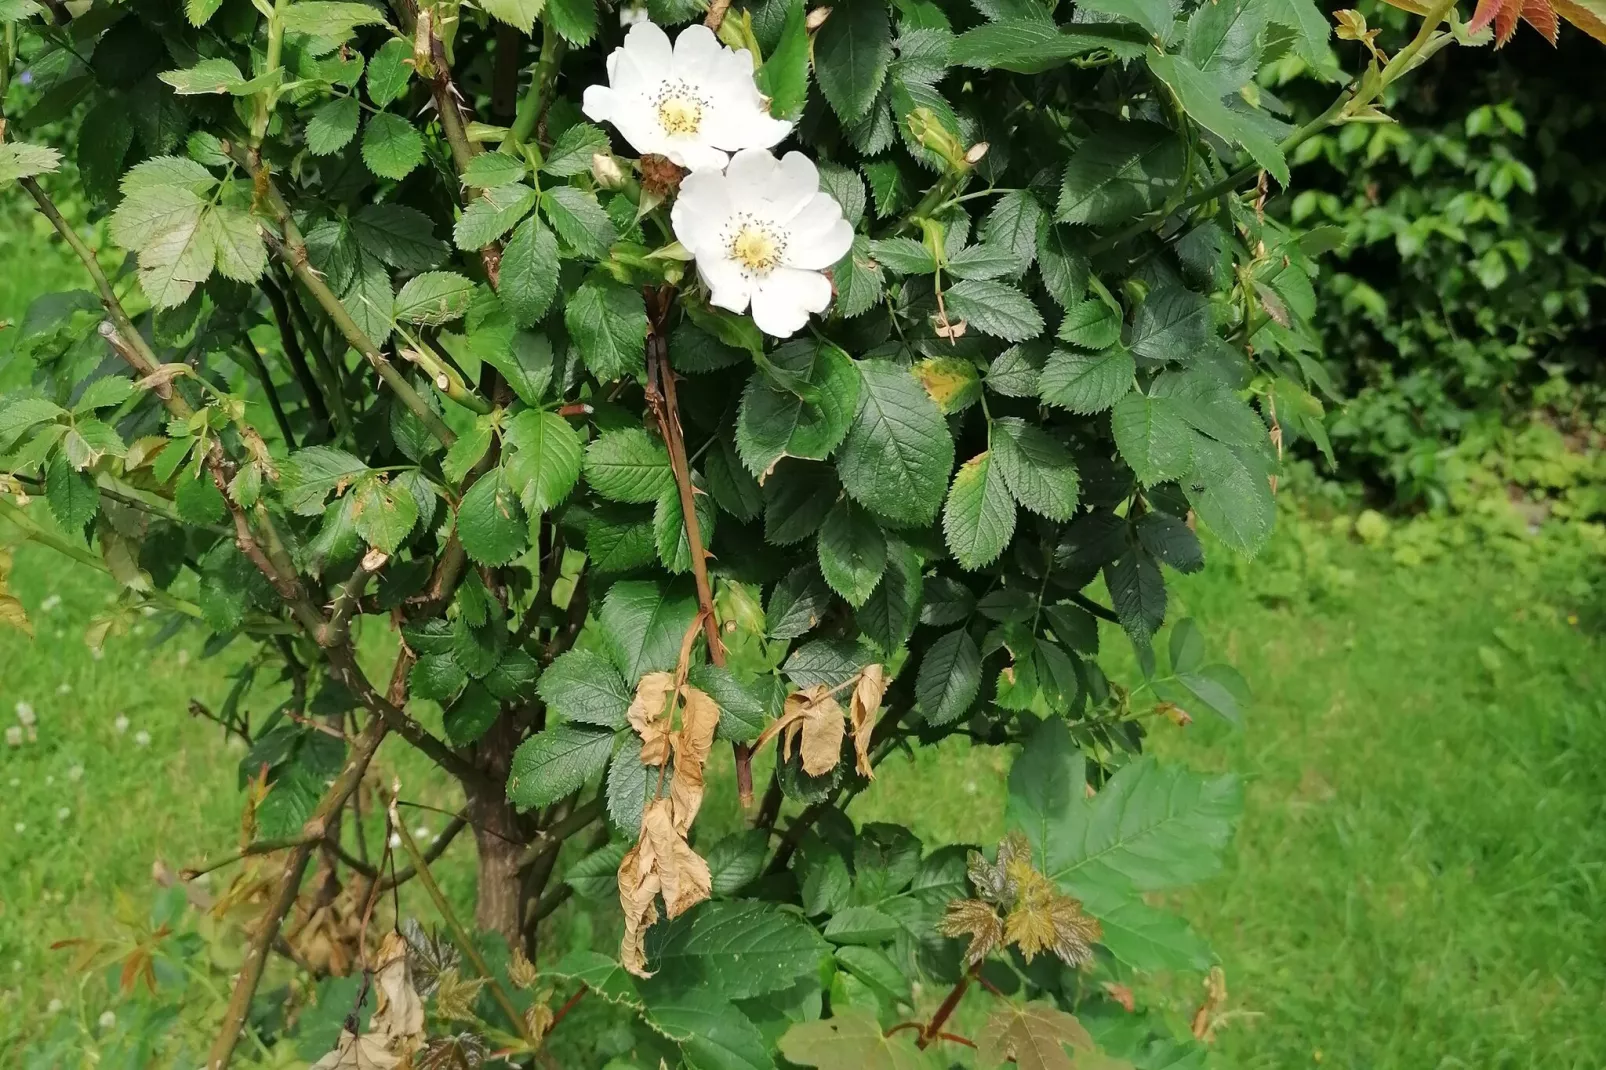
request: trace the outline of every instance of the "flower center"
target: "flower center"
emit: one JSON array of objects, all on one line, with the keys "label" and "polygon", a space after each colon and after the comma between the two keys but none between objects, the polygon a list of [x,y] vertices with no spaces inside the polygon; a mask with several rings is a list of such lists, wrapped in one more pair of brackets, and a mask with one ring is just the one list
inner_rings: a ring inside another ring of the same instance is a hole
[{"label": "flower center", "polygon": [[665,131],[673,135],[692,135],[699,131],[704,116],[704,101],[689,87],[682,83],[665,86],[657,100],[658,116]]},{"label": "flower center", "polygon": [[763,226],[750,222],[744,224],[736,233],[730,244],[731,256],[750,271],[757,273],[767,273],[779,265],[785,244],[774,232]]}]

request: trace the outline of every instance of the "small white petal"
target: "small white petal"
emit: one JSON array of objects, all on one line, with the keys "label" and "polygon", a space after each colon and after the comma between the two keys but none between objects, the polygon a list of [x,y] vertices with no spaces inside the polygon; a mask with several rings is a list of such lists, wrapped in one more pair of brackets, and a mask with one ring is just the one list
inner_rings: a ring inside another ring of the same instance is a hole
[{"label": "small white petal", "polygon": [[[643,74],[661,79],[671,76],[679,48],[672,45],[664,30],[650,21],[633,24],[627,33],[622,47],[626,56],[635,61]],[[681,34],[683,39],[688,31]]]},{"label": "small white petal", "polygon": [[819,172],[814,163],[801,152],[793,151],[786,154],[780,161],[771,189],[770,198],[775,207],[775,217],[778,222],[789,223],[801,213],[820,192]]},{"label": "small white petal", "polygon": [[691,138],[668,139],[664,155],[678,165],[694,173],[709,172],[717,173],[725,168],[729,158],[726,153],[716,148],[703,144]]},{"label": "small white petal", "polygon": [[752,317],[761,330],[774,337],[788,338],[807,325],[810,313],[820,312],[829,306],[832,294],[831,284],[819,273],[782,267],[775,270],[757,287],[752,298]]},{"label": "small white petal", "polygon": [[741,313],[747,310],[754,291],[754,283],[738,264],[730,259],[716,256],[699,258],[697,264],[699,274],[710,291],[710,303],[736,313]]},{"label": "small white petal", "polygon": [[[719,42],[714,32],[705,25],[699,23],[688,27],[679,33],[673,47],[674,73],[683,76],[690,67],[701,64],[714,65],[726,50]],[[750,57],[746,62],[751,63]]]},{"label": "small white petal", "polygon": [[[811,270],[825,270],[837,264],[851,249],[854,236],[853,228],[842,215],[839,206],[822,192],[804,213],[812,217],[818,215],[819,219],[811,218],[806,226],[800,228],[795,224],[791,231],[785,262],[788,266]],[[825,202],[826,208],[815,208],[820,202]]]},{"label": "small white petal", "polygon": [[595,85],[586,88],[583,95],[582,110],[586,116],[598,122],[610,121],[613,116],[616,102],[616,92],[609,86]]}]

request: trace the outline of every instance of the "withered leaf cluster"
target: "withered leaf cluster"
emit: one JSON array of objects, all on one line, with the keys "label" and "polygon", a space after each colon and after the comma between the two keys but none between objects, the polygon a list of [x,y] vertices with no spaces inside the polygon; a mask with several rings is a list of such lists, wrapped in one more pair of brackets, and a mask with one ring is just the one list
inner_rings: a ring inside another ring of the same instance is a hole
[{"label": "withered leaf cluster", "polygon": [[1051,880],[1033,866],[1029,845],[1019,833],[1013,833],[999,844],[995,862],[989,863],[979,851],[970,853],[968,876],[979,898],[951,902],[938,930],[950,937],[968,935],[972,939],[965,958],[973,966],[1001,947],[1016,945],[1028,962],[1046,950],[1075,968],[1092,962],[1092,947],[1103,935],[1099,922],[1084,912],[1081,902],[1060,892]]},{"label": "withered leaf cluster", "polygon": [[394,1070],[411,1065],[413,1055],[423,1047],[425,1040],[425,1014],[422,1000],[414,986],[408,960],[408,944],[400,934],[393,931],[385,936],[374,959],[373,985],[376,996],[376,1006],[367,1031],[359,1035],[343,1030],[335,1047],[313,1066],[311,1070]]},{"label": "withered leaf cluster", "polygon": [[847,685],[834,689],[823,683],[790,695],[786,700],[782,715],[766,729],[755,744],[755,749],[762,748],[779,735],[783,760],[799,752],[803,771],[810,776],[825,775],[835,768],[840,760],[842,742],[851,726],[857,773],[873,779],[869,750],[876,717],[888,684],[882,664],[870,664],[848,682],[852,687],[849,710],[844,712],[836,697]]},{"label": "withered leaf cluster", "polygon": [[661,896],[668,916],[674,918],[711,895],[711,878],[708,865],[686,841],[705,793],[704,773],[719,719],[719,707],[708,694],[685,683],[684,658],[681,672],[652,672],[642,676],[627,714],[630,723],[642,740],[642,765],[660,770],[657,786],[644,807],[639,842],[625,855],[618,872],[619,895],[625,919],[625,932],[621,944],[621,960],[627,971],[647,977],[644,943],[646,930],[658,919],[657,899]]}]

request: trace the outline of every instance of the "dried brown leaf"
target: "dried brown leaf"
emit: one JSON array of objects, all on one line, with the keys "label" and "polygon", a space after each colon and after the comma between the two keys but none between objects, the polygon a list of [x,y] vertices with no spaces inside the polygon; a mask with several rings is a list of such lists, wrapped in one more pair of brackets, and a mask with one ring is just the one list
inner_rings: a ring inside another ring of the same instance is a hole
[{"label": "dried brown leaf", "polygon": [[539,998],[525,1011],[524,1018],[526,1036],[539,1039],[544,1037],[553,1024],[555,1016],[550,1006],[551,990],[549,989],[542,993],[546,998]]},{"label": "dried brown leaf", "polygon": [[660,766],[668,759],[671,747],[671,716],[669,710],[670,702],[676,691],[675,675],[667,672],[653,672],[643,675],[638,683],[635,697],[627,711],[628,721],[642,739],[642,765]]},{"label": "dried brown leaf", "polygon": [[675,828],[683,836],[688,832],[700,808],[704,793],[704,768],[711,752],[720,714],[719,708],[711,697],[699,689],[687,686],[684,690],[681,727],[671,738],[674,756],[674,773],[671,780],[670,789]]},{"label": "dried brown leaf", "polygon": [[792,723],[783,736],[783,755],[789,756],[801,736],[802,770],[811,777],[828,774],[839,762],[846,725],[843,712],[827,685],[822,684],[788,697],[785,704],[782,720],[793,718]]},{"label": "dried brown leaf", "polygon": [[951,938],[969,934],[971,941],[966,953],[966,965],[975,966],[1003,942],[1003,926],[993,905],[979,900],[956,900],[948,903],[946,915],[938,924],[938,931]]},{"label": "dried brown leaf", "polygon": [[310,1068],[310,1070],[393,1070],[401,1064],[403,1058],[390,1052],[382,1039],[370,1034],[359,1036],[343,1030],[334,1048]]},{"label": "dried brown leaf", "polygon": [[655,865],[655,856],[651,846],[644,838],[622,858],[618,876],[618,887],[625,928],[621,942],[620,959],[625,969],[634,975],[645,978],[652,975],[646,968],[644,945],[645,932],[657,919],[656,899],[661,888]]},{"label": "dried brown leaf", "polygon": [[422,1046],[424,1040],[425,1018],[423,1003],[413,985],[407,956],[408,944],[401,934],[393,931],[386,934],[375,957],[373,982],[376,993],[376,1008],[370,1022],[369,1033],[384,1039],[391,1051],[401,1054],[410,1054]]},{"label": "dried brown leaf", "polygon": [[860,675],[853,691],[850,706],[850,717],[857,772],[866,778],[873,779],[874,773],[869,758],[869,747],[876,720],[876,715],[882,703],[888,684],[883,666],[879,663],[866,666]]},{"label": "dried brown leaf", "polygon": [[648,805],[643,816],[642,839],[652,845],[660,888],[669,918],[675,918],[711,895],[711,875],[707,864],[688,844],[675,825],[671,800],[659,799]]}]

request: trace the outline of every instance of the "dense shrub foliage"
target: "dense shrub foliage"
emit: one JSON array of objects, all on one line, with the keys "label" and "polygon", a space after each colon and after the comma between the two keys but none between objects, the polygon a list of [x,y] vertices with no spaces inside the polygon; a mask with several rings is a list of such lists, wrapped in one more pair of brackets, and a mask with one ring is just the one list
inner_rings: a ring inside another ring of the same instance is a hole
[{"label": "dense shrub foliage", "polygon": [[[1389,109],[1399,124],[1349,127],[1314,137],[1296,154],[1299,191],[1282,206],[1297,226],[1337,225],[1345,229],[1345,248],[1318,282],[1317,323],[1336,391],[1346,401],[1330,427],[1339,470],[1410,502],[1444,503],[1457,482],[1448,449],[1470,432],[1487,439],[1498,425],[1542,407],[1578,453],[1600,415],[1606,321],[1606,112],[1593,88],[1598,49],[1585,36],[1563,34],[1556,47],[1530,32],[1492,56],[1451,50],[1394,90]],[[1280,84],[1299,115],[1314,116],[1327,104],[1327,91],[1298,76]],[[1405,14],[1375,3],[1361,6],[1376,24],[1404,26]]]},{"label": "dense shrub foliage", "polygon": [[[653,0],[641,11],[588,0],[402,0],[387,7],[341,0],[2,0],[7,118],[0,181],[18,184],[82,263],[88,288],[41,298],[17,330],[33,383],[0,399],[0,513],[11,530],[114,577],[122,595],[89,636],[101,643],[143,612],[249,650],[233,691],[204,712],[247,741],[240,875],[220,903],[253,914],[206,1065],[308,1039],[330,1004],[257,991],[268,969],[363,976],[318,1067],[479,1067],[491,1052],[528,1063],[582,996],[617,1008],[627,1066],[876,1068],[979,1064],[1180,1065],[1203,1058],[1220,979],[1189,1030],[1134,1009],[1133,971],[1208,971],[1210,949],[1145,896],[1214,874],[1239,809],[1239,786],[1143,755],[1149,725],[1241,713],[1245,688],[1189,620],[1169,620],[1165,574],[1206,567],[1198,528],[1246,558],[1269,538],[1282,447],[1303,436],[1325,448],[1313,259],[1343,239],[1332,227],[1296,234],[1265,211],[1298,149],[1332,125],[1372,127],[1394,82],[1470,30],[1439,0],[1388,51],[1345,21],[1359,75],[1345,82],[1313,0],[854,0],[834,6]],[[994,846],[926,845],[898,824],[855,825],[847,811],[890,753],[953,738],[1020,748],[1007,782],[1006,839]],[[474,935],[436,882],[373,755],[394,733],[459,784],[479,857]],[[1319,116],[1294,130],[1255,80],[1269,64],[1304,65],[1338,94]],[[727,748],[748,827],[717,841],[697,825],[717,745]],[[572,896],[595,901],[618,951],[552,945],[541,925]],[[1142,679],[1110,680],[1100,646],[1124,632]],[[442,936],[402,925],[402,898],[442,913]],[[289,697],[264,719],[244,715],[251,697],[285,684]],[[362,836],[379,813],[388,846],[375,858]],[[364,672],[375,648],[394,656],[386,679]],[[753,784],[753,751],[775,756],[768,782]],[[0,591],[6,622],[27,628],[20,604]],[[169,1065],[196,1059],[159,1035]]]}]

